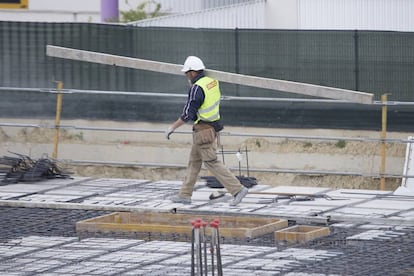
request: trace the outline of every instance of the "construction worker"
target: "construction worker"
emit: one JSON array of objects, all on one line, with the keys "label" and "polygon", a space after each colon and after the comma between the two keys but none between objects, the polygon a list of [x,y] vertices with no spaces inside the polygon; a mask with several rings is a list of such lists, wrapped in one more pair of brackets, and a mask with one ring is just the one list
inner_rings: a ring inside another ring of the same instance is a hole
[{"label": "construction worker", "polygon": [[188,56],[181,71],[184,72],[191,86],[188,93],[187,101],[180,116],[165,132],[166,138],[170,140],[170,135],[178,128],[187,122],[194,121],[193,130],[193,143],[190,154],[187,170],[187,174],[184,180],[178,195],[171,198],[172,202],[187,204],[191,204],[191,198],[198,175],[201,169],[202,163],[234,197],[230,204],[232,206],[238,205],[248,192],[247,188],[240,184],[239,180],[233,175],[227,167],[217,159],[216,150],[216,143],[217,133],[223,129],[223,125],[220,121],[219,107],[221,94],[218,81],[205,75],[204,73],[205,67],[201,59],[195,56]]}]

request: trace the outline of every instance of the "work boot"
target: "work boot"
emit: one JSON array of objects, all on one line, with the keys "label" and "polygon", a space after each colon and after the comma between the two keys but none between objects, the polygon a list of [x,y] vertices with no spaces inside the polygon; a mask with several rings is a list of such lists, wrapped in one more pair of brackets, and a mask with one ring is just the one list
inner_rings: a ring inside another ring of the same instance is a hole
[{"label": "work boot", "polygon": [[171,197],[171,199],[170,200],[175,203],[190,204],[191,204],[191,197],[183,197],[179,195],[178,195]]},{"label": "work boot", "polygon": [[248,189],[245,187],[243,187],[242,190],[237,193],[234,197],[233,201],[231,203],[230,201],[230,206],[234,206],[238,205],[247,194],[248,193]]}]

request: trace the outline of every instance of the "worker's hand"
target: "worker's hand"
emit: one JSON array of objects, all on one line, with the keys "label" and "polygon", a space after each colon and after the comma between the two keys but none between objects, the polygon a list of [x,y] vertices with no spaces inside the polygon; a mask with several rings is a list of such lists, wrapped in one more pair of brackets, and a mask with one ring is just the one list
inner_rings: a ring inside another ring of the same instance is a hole
[{"label": "worker's hand", "polygon": [[170,127],[165,131],[165,135],[168,140],[170,139],[170,135],[174,132],[174,129],[171,127]]}]

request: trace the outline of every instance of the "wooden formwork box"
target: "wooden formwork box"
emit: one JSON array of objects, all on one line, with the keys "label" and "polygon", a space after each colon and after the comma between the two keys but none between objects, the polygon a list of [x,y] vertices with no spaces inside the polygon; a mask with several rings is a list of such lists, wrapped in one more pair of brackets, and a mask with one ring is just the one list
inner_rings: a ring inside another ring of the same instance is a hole
[{"label": "wooden formwork box", "polygon": [[296,225],[288,228],[276,231],[274,235],[275,240],[281,241],[285,241],[293,243],[303,243],[321,237],[329,235],[330,233],[329,227],[308,226],[304,225]]},{"label": "wooden formwork box", "polygon": [[287,227],[289,222],[283,219],[271,218],[265,218],[238,216],[220,216],[187,214],[173,214],[167,213],[145,212],[140,213],[134,212],[117,212],[81,221],[76,223],[76,231],[99,232],[104,232],[108,231],[115,232],[148,232],[159,233],[182,234],[191,235],[192,227],[191,222],[198,218],[209,223],[215,219],[219,219],[220,236],[228,238],[253,238],[268,234]]}]

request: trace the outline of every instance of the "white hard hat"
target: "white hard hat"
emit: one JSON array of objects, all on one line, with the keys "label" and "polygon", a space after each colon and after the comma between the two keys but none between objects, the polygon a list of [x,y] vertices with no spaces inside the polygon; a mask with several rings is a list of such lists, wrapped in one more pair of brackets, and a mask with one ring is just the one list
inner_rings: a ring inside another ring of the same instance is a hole
[{"label": "white hard hat", "polygon": [[206,69],[201,59],[195,56],[188,56],[185,61],[185,62],[181,71],[184,72],[191,71],[189,70],[198,71]]}]

